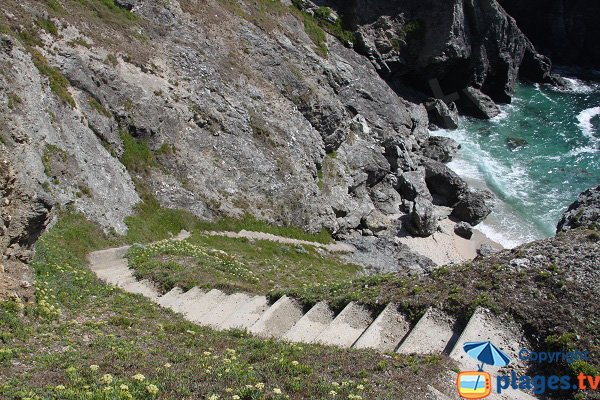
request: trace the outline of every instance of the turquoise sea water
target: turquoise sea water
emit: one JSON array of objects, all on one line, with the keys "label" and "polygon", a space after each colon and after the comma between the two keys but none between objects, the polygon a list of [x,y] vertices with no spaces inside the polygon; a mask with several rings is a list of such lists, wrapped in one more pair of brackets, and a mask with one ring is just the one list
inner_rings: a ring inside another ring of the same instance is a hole
[{"label": "turquoise sea water", "polygon": [[[503,106],[502,114],[491,121],[486,121],[464,118],[459,129],[454,131],[436,131],[431,134],[452,137],[464,146],[457,157],[448,165],[475,187],[486,187],[495,193],[498,199],[495,211],[477,228],[506,247],[513,247],[522,243],[554,235],[556,225],[563,211],[575,200],[579,193],[588,188],[600,184],[600,84],[581,81],[573,78],[568,89],[559,90],[544,86],[520,84],[512,104]],[[508,145],[509,138],[518,139],[512,141],[525,145],[516,149]]]}]

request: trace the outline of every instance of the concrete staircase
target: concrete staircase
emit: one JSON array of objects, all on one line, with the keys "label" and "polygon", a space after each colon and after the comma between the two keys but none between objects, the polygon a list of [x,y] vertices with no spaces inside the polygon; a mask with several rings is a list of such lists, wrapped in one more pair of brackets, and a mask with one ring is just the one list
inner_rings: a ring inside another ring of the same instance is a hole
[{"label": "concrete staircase", "polygon": [[[235,328],[246,329],[251,333],[261,337],[275,338],[291,342],[317,343],[345,348],[370,349],[381,352],[396,352],[404,354],[446,354],[456,361],[461,370],[477,370],[476,362],[468,357],[462,349],[463,342],[490,340],[507,352],[514,362],[518,360],[517,353],[524,345],[522,332],[518,326],[502,321],[483,308],[478,308],[466,326],[461,326],[454,317],[431,307],[413,327],[395,304],[388,304],[380,314],[374,315],[362,305],[352,302],[337,315],[322,301],[306,311],[297,300],[284,296],[270,306],[266,297],[240,293],[228,294],[216,289],[207,291],[196,287],[186,291],[176,288],[161,296],[152,283],[145,280],[137,281],[125,258],[128,246],[96,252],[89,255],[90,267],[101,280],[119,287],[126,291],[143,295],[162,306],[182,314],[190,321],[219,330]],[[457,374],[449,373],[447,388],[429,388],[429,397],[436,399],[458,399],[454,382]],[[500,396],[493,394],[488,399],[534,399],[536,398],[520,391],[508,390]],[[487,372],[497,372],[487,368]],[[526,367],[517,364],[516,368]]]}]

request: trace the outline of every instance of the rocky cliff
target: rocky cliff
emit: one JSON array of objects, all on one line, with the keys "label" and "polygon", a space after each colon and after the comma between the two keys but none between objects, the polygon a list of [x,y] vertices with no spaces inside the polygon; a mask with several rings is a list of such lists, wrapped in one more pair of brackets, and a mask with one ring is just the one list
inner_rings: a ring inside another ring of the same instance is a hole
[{"label": "rocky cliff", "polygon": [[493,202],[488,193],[473,191],[444,165],[459,147],[451,141],[429,136],[430,123],[457,122],[452,98],[432,100],[428,81],[435,78],[444,94],[461,90],[460,109],[485,117],[493,115],[495,105],[490,98],[507,102],[520,71],[536,81],[550,80],[548,60],[538,55],[514,22],[494,0],[439,2],[352,2],[334,7],[348,22],[343,24],[334,11],[306,2],[253,1],[55,0],[44,2],[6,0],[0,7],[0,148],[6,161],[2,166],[6,179],[20,189],[23,213],[10,209],[10,189],[3,189],[3,214],[24,221],[16,234],[3,233],[3,248],[32,242],[53,207],[78,210],[108,230],[123,233],[127,228],[124,221],[143,197],[155,197],[165,207],[184,208],[205,219],[249,213],[273,223],[300,226],[311,232],[324,227],[340,238],[393,234],[403,222],[418,235],[430,235],[451,212],[456,218],[475,225],[489,214]]},{"label": "rocky cliff", "polygon": [[541,52],[550,57],[558,64],[600,68],[600,47],[597,42],[600,35],[600,26],[598,22],[600,18],[600,3],[594,0],[530,0],[526,1],[512,0],[499,0],[501,5],[516,19],[518,25],[527,35]]},{"label": "rocky cliff", "polygon": [[[550,72],[551,65],[550,60],[538,54],[533,45],[521,31],[513,18],[506,13],[496,0],[410,1],[369,1],[357,0],[349,1],[319,1],[323,5],[330,5],[342,12],[348,23],[358,30],[356,49],[373,60],[381,74],[395,87],[411,86],[421,92],[439,97],[435,92],[437,85],[448,98],[457,101],[461,110],[478,116],[489,117],[489,112],[481,103],[488,100],[480,92],[498,102],[510,102],[516,81],[520,77],[537,82],[551,82],[555,80]],[[471,88],[471,92],[465,91],[464,88]]]}]

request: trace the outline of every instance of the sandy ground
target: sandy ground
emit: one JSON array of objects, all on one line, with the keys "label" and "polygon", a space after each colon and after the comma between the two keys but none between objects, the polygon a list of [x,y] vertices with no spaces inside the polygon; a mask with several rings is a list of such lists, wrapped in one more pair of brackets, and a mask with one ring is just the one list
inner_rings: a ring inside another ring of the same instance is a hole
[{"label": "sandy ground", "polygon": [[406,232],[401,232],[398,238],[399,241],[407,245],[415,252],[429,258],[438,265],[443,265],[453,263],[458,263],[474,259],[477,255],[477,250],[483,244],[487,244],[498,249],[503,249],[501,245],[493,241],[476,229],[473,229],[473,237],[469,240],[462,238],[454,233],[454,226],[457,224],[449,219],[445,219],[439,222],[441,230],[429,237],[425,238],[411,236]]}]

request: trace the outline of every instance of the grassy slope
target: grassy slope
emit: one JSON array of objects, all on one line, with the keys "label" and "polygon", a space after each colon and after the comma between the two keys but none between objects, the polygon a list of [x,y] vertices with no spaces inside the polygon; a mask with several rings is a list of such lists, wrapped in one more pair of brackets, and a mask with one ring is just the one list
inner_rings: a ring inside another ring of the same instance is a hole
[{"label": "grassy slope", "polygon": [[231,291],[265,294],[275,289],[279,290],[305,287],[309,283],[332,283],[338,281],[347,281],[355,278],[360,270],[359,266],[347,264],[339,260],[337,256],[319,252],[310,246],[292,246],[273,242],[208,236],[201,234],[195,234],[185,242],[173,243],[161,243],[145,247],[134,247],[129,254],[130,264],[140,279],[147,278],[157,283],[165,293],[176,285],[186,290],[196,286],[207,288],[218,288]]},{"label": "grassy slope", "polygon": [[[239,331],[219,333],[188,323],[179,316],[159,308],[140,296],[131,295],[99,283],[85,265],[84,256],[89,251],[117,244],[119,240],[105,237],[99,229],[79,215],[66,214],[54,228],[40,239],[33,267],[35,272],[37,303],[31,304],[5,302],[0,309],[0,398],[12,399],[31,398],[90,399],[208,398],[215,394],[228,399],[237,394],[243,399],[310,398],[332,398],[331,391],[337,392],[339,397],[346,398],[351,394],[368,398],[398,398],[415,392],[422,376],[436,376],[446,365],[446,361],[435,357],[423,358],[392,356],[388,357],[365,351],[343,350],[318,346],[299,346],[252,338]],[[134,379],[135,374],[143,374],[144,381]]]}]

